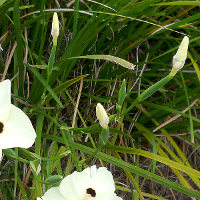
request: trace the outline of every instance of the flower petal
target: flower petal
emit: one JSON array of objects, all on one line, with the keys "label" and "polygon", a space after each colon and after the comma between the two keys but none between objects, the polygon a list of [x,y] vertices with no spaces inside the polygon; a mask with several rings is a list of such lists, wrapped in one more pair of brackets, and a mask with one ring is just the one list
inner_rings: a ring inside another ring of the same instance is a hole
[{"label": "flower petal", "polygon": [[96,107],[96,113],[97,119],[98,119],[101,126],[105,129],[107,129],[109,122],[109,118],[103,106],[99,103],[98,103]]},{"label": "flower petal", "polygon": [[38,200],[65,200],[67,199],[63,197],[59,191],[58,187],[53,187],[47,191],[44,195],[43,197],[39,198],[36,199]]},{"label": "flower petal", "polygon": [[189,37],[185,36],[182,41],[180,45],[176,54],[174,55],[172,63],[173,67],[172,69],[176,71],[180,70],[184,66],[187,56],[188,47],[189,43]]},{"label": "flower petal", "polygon": [[0,83],[0,95],[1,93],[0,98],[0,121],[4,120],[8,117],[11,105],[11,84],[10,80],[5,80]]},{"label": "flower petal", "polygon": [[60,184],[59,189],[60,193],[68,200],[75,200],[79,198],[81,198],[82,195],[84,195],[86,186],[84,185],[88,185],[87,183],[89,178],[87,173],[84,173],[84,171],[82,172],[74,172],[70,175],[63,179]]},{"label": "flower petal", "polygon": [[187,53],[189,42],[189,38],[188,36],[184,36],[184,38],[183,38],[179,47],[176,53],[173,58],[180,61],[185,61],[187,57]]},{"label": "flower petal", "polygon": [[52,37],[54,38],[58,38],[59,34],[59,25],[58,16],[56,12],[55,12],[53,16],[52,28],[51,33]]},{"label": "flower petal", "polygon": [[[95,189],[96,189],[97,195],[97,200],[101,200],[102,199],[107,200],[111,200],[114,192],[115,190],[115,184],[111,172],[106,169],[108,168],[102,167],[101,167],[97,169],[96,174],[93,178],[91,183],[93,184]],[[92,166],[91,169],[91,171],[94,170],[94,166]]]},{"label": "flower petal", "polygon": [[95,165],[91,167],[87,168],[81,172],[75,172],[63,179],[60,184],[59,189],[61,193],[67,200],[71,200],[84,199],[84,198],[88,193],[87,194],[87,189],[91,189],[92,190],[96,193],[95,198],[97,200],[103,200],[101,199],[107,200],[111,200],[115,189],[114,181],[111,172],[110,172],[104,167],[100,167],[98,170]]},{"label": "flower petal", "polygon": [[36,135],[35,131],[28,117],[22,110],[11,104],[11,107],[9,115],[6,121],[3,121],[4,126],[5,126],[2,133],[0,135],[0,147],[3,149],[15,147],[19,147],[28,148],[34,143]]}]

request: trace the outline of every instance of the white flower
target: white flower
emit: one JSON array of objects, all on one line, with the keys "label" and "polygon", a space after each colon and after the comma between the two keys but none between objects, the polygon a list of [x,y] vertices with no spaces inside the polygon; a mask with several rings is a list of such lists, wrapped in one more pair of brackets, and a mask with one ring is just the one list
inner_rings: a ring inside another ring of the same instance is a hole
[{"label": "white flower", "polygon": [[62,196],[62,195],[59,190],[59,187],[52,187],[52,188],[48,190],[42,198],[37,197],[37,200],[66,200],[66,198]]},{"label": "white flower", "polygon": [[[75,172],[68,176],[62,180],[60,186],[52,188],[46,192],[42,198],[42,200],[96,200],[123,200],[114,193],[115,189],[115,186],[113,178],[111,172],[108,171],[105,167],[101,167],[97,169],[95,165],[87,168],[81,172]],[[39,197],[38,200],[40,199]]]},{"label": "white flower", "polygon": [[16,147],[29,148],[34,143],[36,136],[36,134],[31,122],[27,116],[23,111],[12,104],[11,103],[11,84],[10,80],[6,80],[0,83],[0,159],[1,161],[2,153],[2,149],[4,149]]},{"label": "white flower", "polygon": [[172,70],[177,71],[179,70],[184,66],[186,58],[187,58],[187,53],[189,42],[189,38],[186,36],[185,36],[182,41],[180,45],[176,54],[174,55],[172,63],[173,67]]},{"label": "white flower", "polygon": [[58,38],[59,34],[59,25],[58,16],[56,12],[55,12],[53,16],[52,27],[51,34],[53,38]]},{"label": "white flower", "polygon": [[97,119],[98,119],[101,126],[105,129],[109,128],[108,127],[109,122],[109,118],[103,106],[99,103],[98,103],[96,107],[96,113]]}]

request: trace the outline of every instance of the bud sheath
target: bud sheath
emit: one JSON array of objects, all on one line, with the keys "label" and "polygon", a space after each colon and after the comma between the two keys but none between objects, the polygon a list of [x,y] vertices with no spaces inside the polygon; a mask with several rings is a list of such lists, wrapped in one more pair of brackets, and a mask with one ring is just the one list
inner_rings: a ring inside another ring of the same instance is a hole
[{"label": "bud sheath", "polygon": [[103,106],[99,103],[98,103],[96,107],[96,112],[97,120],[98,118],[100,125],[103,127],[101,128],[107,129],[108,127],[109,122],[109,118]]}]

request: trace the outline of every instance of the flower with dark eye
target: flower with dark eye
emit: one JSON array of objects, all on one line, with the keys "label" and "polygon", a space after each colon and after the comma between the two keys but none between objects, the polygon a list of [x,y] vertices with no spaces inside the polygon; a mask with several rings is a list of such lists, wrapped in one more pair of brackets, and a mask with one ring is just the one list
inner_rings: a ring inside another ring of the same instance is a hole
[{"label": "flower with dark eye", "polygon": [[101,167],[97,169],[95,165],[92,166],[87,168],[81,172],[75,172],[68,176],[63,179],[58,187],[54,187],[50,189],[46,192],[42,198],[37,198],[37,200],[71,200],[122,200],[122,198],[118,197],[115,193],[115,186],[112,174],[105,167]]},{"label": "flower with dark eye", "polygon": [[2,156],[2,149],[4,149],[16,147],[28,148],[32,146],[35,140],[36,136],[36,134],[31,122],[27,115],[20,109],[11,103],[11,84],[10,80],[6,80],[0,83],[0,160]]}]

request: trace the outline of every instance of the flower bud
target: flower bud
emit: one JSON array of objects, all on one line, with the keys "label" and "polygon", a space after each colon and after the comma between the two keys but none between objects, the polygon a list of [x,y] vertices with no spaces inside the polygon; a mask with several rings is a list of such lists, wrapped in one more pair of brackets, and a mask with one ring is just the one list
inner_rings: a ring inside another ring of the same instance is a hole
[{"label": "flower bud", "polygon": [[59,34],[59,23],[57,13],[55,12],[53,16],[52,27],[51,34],[53,38],[58,38]]},{"label": "flower bud", "polygon": [[103,127],[101,128],[107,129],[108,127],[109,122],[109,118],[103,106],[99,103],[98,103],[96,107],[96,112],[97,120],[98,118],[100,125]]},{"label": "flower bud", "polygon": [[179,70],[184,66],[186,58],[187,58],[187,53],[189,42],[189,37],[185,36],[182,41],[180,45],[176,54],[174,55],[172,63],[173,66],[172,70],[177,72]]}]

